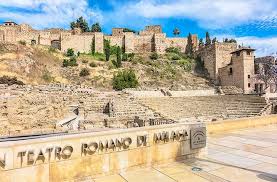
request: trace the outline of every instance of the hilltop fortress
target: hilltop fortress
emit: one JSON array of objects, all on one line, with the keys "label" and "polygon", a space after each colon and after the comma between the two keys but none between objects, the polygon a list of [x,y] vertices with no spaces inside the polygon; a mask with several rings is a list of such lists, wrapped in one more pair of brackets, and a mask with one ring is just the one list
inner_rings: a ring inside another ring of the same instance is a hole
[{"label": "hilltop fortress", "polygon": [[[187,38],[176,37],[172,38],[166,37],[166,34],[162,32],[162,28],[158,25],[154,26],[146,26],[145,30],[140,31],[138,34],[131,32],[125,32],[123,28],[112,28],[112,35],[105,35],[101,32],[82,32],[78,27],[73,30],[55,29],[38,30],[34,30],[30,25],[26,24],[21,24],[19,25],[14,22],[9,21],[0,26],[0,41],[9,42],[13,42],[24,41],[29,44],[35,44],[51,46],[60,50],[64,52],[69,48],[73,48],[77,52],[91,52],[91,45],[94,40],[95,47],[95,52],[103,53],[104,45],[104,39],[109,40],[112,45],[116,45],[124,48],[126,53],[143,53],[156,52],[160,54],[165,53],[166,48],[173,47],[179,47],[181,51],[185,51],[187,43]],[[198,45],[198,40],[197,35],[192,35],[192,39],[195,46]]]},{"label": "hilltop fortress", "polygon": [[[111,45],[123,47],[126,53],[148,53],[155,52],[159,54],[164,54],[167,48],[174,47],[178,47],[181,52],[185,52],[188,41],[188,37],[177,37],[169,38],[162,32],[162,28],[158,25],[152,26],[146,26],[145,29],[137,33],[131,32],[126,32],[126,29],[122,28],[112,28],[112,35],[105,35],[101,32],[82,32],[80,28],[75,28],[72,30],[56,29],[34,30],[29,24],[21,24],[19,25],[14,22],[8,21],[0,25],[0,42],[11,42],[13,43],[23,41],[28,44],[37,45],[35,44],[50,46],[65,52],[67,49],[72,48],[75,52],[86,53],[92,52],[91,51],[92,44],[94,44],[95,52],[102,53],[104,52],[104,40],[109,40]],[[197,35],[192,35],[192,43],[196,52],[196,56],[200,57],[208,74],[210,79],[217,85],[222,86],[235,86],[241,89],[244,94],[261,94],[267,92],[274,92],[276,89],[275,83],[269,83],[267,87],[259,78],[258,75],[262,70],[262,66],[261,62],[255,60],[254,51],[256,50],[249,47],[242,47],[237,45],[237,43],[221,42],[216,41],[208,45],[203,45],[199,46]]]}]

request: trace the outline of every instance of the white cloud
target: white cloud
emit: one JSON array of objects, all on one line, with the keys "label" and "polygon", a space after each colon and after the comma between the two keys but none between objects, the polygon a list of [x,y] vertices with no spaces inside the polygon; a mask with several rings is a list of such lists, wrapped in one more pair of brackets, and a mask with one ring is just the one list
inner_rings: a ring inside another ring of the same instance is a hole
[{"label": "white cloud", "polygon": [[[0,0],[2,8],[0,10],[0,18],[3,19],[13,20],[20,23],[27,23],[31,25],[36,28],[61,27],[68,26],[70,22],[76,19],[77,17],[82,16],[86,18],[89,22],[102,21],[101,13],[89,7],[87,0],[78,0],[78,2],[75,0]],[[9,7],[18,8],[16,11],[10,11]]]},{"label": "white cloud", "polygon": [[167,1],[163,2],[155,0],[142,0],[135,4],[128,4],[125,8],[129,14],[136,14],[136,15],[148,18],[160,18],[183,17],[196,20],[200,23],[199,24],[205,27],[210,28],[229,27],[234,26],[253,21],[270,22],[272,25],[277,23],[276,19],[277,15],[276,11],[277,7],[276,0],[229,0],[183,0]]}]

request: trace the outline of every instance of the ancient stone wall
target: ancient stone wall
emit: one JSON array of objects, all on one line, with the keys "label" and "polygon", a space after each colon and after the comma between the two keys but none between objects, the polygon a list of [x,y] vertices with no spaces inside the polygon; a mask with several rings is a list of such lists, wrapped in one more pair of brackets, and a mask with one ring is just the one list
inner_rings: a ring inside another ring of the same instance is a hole
[{"label": "ancient stone wall", "polygon": [[124,39],[124,35],[119,35],[121,36],[104,36],[104,39],[109,40],[111,45],[114,46],[118,46],[122,47],[124,43],[123,41]]},{"label": "ancient stone wall", "polygon": [[177,47],[183,52],[185,52],[187,43],[187,38],[182,38],[177,37],[173,38],[166,38],[166,48],[173,47]]},{"label": "ancient stone wall", "polygon": [[[131,32],[124,32],[122,28],[113,28],[111,36],[104,36],[103,33],[96,33],[88,32],[82,33],[79,28],[70,31],[59,29],[33,30],[29,25],[25,24],[18,25],[10,23],[7,25],[1,25],[0,28],[0,41],[15,42],[22,40],[29,44],[39,44],[43,45],[52,46],[56,48],[61,49],[61,51],[65,51],[69,48],[73,48],[77,52],[87,52],[87,53],[91,51],[91,42],[93,38],[95,41],[95,46],[96,52],[103,53],[103,39],[110,40],[111,45],[116,45],[122,47],[124,47],[127,53],[147,53],[156,51],[156,52],[161,54],[165,53],[166,48],[171,47],[178,47],[184,52],[187,44],[187,38],[166,38],[166,35],[162,31],[161,26],[148,26],[138,35]],[[197,43],[197,36],[193,34],[193,41]]]},{"label": "ancient stone wall", "polygon": [[148,35],[140,36],[136,35],[134,39],[134,48],[135,46],[134,51],[136,53],[146,53],[153,52],[155,50],[154,45],[154,40],[153,35]]},{"label": "ancient stone wall", "polygon": [[145,30],[140,31],[139,34],[140,35],[149,35],[158,34],[162,33],[162,29],[160,25],[156,25],[152,26],[147,26],[146,25]]},{"label": "ancient stone wall", "polygon": [[125,29],[121,28],[113,28],[112,31],[112,36],[123,36],[124,32],[122,31]]},{"label": "ancient stone wall", "polygon": [[218,69],[227,66],[231,61],[231,52],[235,51],[237,47],[237,44],[233,43],[225,43],[217,42],[205,47],[200,49],[199,51],[199,55],[200,55],[205,67],[207,70],[209,74],[210,78],[216,81],[218,80]]}]

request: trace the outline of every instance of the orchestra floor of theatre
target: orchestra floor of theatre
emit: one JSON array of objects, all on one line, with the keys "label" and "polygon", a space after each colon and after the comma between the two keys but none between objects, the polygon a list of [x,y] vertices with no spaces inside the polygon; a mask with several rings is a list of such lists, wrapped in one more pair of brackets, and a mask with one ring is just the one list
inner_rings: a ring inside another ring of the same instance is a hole
[{"label": "orchestra floor of theatre", "polygon": [[82,181],[109,182],[157,182],[172,182],[176,181],[185,182],[247,182],[277,182],[277,125],[270,125],[256,128],[250,128],[229,132],[219,135],[211,135],[208,139],[208,148],[207,155],[204,157],[154,166],[150,168],[145,168],[141,167],[126,171],[115,175],[102,177],[94,179],[79,179]]}]

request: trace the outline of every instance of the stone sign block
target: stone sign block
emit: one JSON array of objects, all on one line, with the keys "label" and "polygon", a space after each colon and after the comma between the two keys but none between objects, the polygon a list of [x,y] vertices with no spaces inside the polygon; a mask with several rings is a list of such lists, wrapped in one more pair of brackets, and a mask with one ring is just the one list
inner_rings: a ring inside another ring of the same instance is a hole
[{"label": "stone sign block", "polygon": [[204,127],[201,127],[197,128],[192,128],[191,131],[190,135],[191,141],[191,149],[197,149],[206,147],[206,128]]}]

